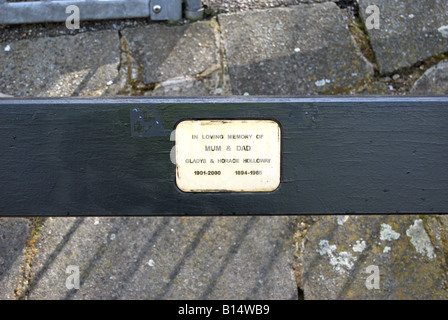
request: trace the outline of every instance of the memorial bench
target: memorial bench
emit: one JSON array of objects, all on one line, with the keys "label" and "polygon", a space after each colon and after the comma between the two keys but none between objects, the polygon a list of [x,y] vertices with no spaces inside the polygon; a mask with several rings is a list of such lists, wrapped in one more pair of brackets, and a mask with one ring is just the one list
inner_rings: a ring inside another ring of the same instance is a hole
[{"label": "memorial bench", "polygon": [[287,97],[236,97],[171,98],[49,99],[0,99],[0,216],[34,216],[197,215],[382,214],[446,213],[448,209],[448,97]]}]

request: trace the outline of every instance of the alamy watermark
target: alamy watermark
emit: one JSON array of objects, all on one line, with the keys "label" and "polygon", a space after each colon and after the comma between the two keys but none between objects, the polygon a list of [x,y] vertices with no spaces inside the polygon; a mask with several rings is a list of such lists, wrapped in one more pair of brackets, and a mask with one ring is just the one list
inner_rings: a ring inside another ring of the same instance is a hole
[{"label": "alamy watermark", "polygon": [[75,5],[70,5],[66,7],[66,13],[71,15],[67,16],[66,23],[66,28],[72,30],[81,28],[80,27],[80,12],[79,8]]},{"label": "alamy watermark", "polygon": [[368,16],[365,21],[365,25],[368,30],[375,29],[380,29],[380,10],[378,6],[374,5],[369,5],[366,9],[365,11]]},{"label": "alamy watermark", "polygon": [[380,289],[380,276],[379,267],[375,265],[369,265],[366,269],[366,273],[370,275],[366,278],[365,284],[367,289],[369,290],[376,289]]},{"label": "alamy watermark", "polygon": [[69,275],[66,279],[66,288],[70,290],[73,289],[79,289],[80,287],[80,274],[79,267],[75,265],[68,265],[66,269],[66,274],[70,274]]}]

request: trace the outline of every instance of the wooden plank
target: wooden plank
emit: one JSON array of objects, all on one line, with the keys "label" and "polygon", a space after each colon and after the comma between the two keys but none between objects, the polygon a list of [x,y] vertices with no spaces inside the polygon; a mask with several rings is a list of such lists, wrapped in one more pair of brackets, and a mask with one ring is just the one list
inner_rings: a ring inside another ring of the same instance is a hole
[{"label": "wooden plank", "polygon": [[[276,98],[237,97],[233,98],[133,99],[98,99],[0,100],[0,216],[169,215],[238,215],[339,214],[448,213],[448,97],[336,97]],[[169,134],[181,119],[272,119],[279,122],[282,130],[281,184],[277,190],[267,193],[184,193],[177,188],[175,182],[175,166],[170,160],[170,152],[174,144]]]}]

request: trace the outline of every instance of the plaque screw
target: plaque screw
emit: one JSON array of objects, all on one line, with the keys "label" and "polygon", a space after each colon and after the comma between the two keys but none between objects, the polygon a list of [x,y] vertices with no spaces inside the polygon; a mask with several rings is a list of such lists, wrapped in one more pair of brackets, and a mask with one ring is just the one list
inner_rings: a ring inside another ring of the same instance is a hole
[{"label": "plaque screw", "polygon": [[159,13],[161,12],[162,8],[160,5],[154,5],[152,9],[154,13],[158,14]]}]

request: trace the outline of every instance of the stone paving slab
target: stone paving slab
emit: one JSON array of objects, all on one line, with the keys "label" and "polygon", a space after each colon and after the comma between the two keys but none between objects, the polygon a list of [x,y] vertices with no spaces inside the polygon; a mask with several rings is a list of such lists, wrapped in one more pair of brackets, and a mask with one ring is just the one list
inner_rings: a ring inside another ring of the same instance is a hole
[{"label": "stone paving slab", "polygon": [[228,78],[224,70],[223,65],[219,32],[217,23],[215,19],[190,24],[176,25],[154,24],[132,28],[126,28],[121,31],[121,40],[122,60],[117,92],[123,94],[154,96],[194,96],[227,95],[231,94]]},{"label": "stone paving slab", "polygon": [[[286,217],[195,217],[93,218],[50,218],[46,220],[36,244],[37,253],[34,259],[29,299],[297,299],[297,290],[292,269],[293,260],[292,249],[292,220]],[[80,289],[68,289],[66,284],[71,282],[69,265],[79,268]]]},{"label": "stone paving slab", "polygon": [[49,37],[14,41],[7,44],[0,44],[0,68],[2,72],[0,76],[0,92],[19,97],[57,97],[79,95],[102,95],[114,81],[118,74],[119,56],[119,40],[117,31],[98,31],[100,32],[83,33],[72,36]]},{"label": "stone paving slab", "polygon": [[300,257],[303,269],[301,276],[301,283],[306,299],[426,299],[448,299],[447,272],[444,267],[446,256],[446,222],[440,221],[447,217],[433,216],[344,216],[316,217],[303,238],[303,250]]},{"label": "stone paving slab", "polygon": [[381,74],[386,74],[391,73],[402,68],[410,67],[419,61],[424,60],[434,55],[448,52],[448,0],[402,1],[374,0],[359,0],[360,13],[361,17],[365,23],[370,24],[365,20],[371,19],[372,13],[366,13],[367,6],[374,5],[379,9],[379,29],[372,28],[367,30],[372,47],[375,53],[377,63]]},{"label": "stone paving slab", "polygon": [[319,4],[312,4],[220,15],[218,17],[225,49],[225,55],[228,67],[233,94],[241,95],[247,93],[251,95],[300,95],[332,93],[347,89],[359,84],[373,76],[373,67],[360,53],[348,29],[347,22],[340,9],[332,2]]},{"label": "stone paving slab", "polygon": [[417,94],[426,95],[430,94],[435,95],[448,95],[448,60],[444,60],[427,70],[415,83],[411,91],[411,94]]},{"label": "stone paving slab", "polygon": [[184,76],[193,76],[201,73],[217,64],[219,60],[218,43],[219,35],[217,34],[212,21],[201,22],[177,26],[170,26],[163,24],[152,24],[147,26],[136,28],[127,28],[122,31],[123,40],[127,42],[128,49],[142,71],[144,83],[158,83],[172,78]]},{"label": "stone paving slab", "polygon": [[22,266],[27,238],[29,237],[30,223],[28,219],[16,218],[0,218],[0,300],[10,300],[15,299],[15,290],[22,277]]}]

